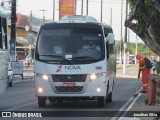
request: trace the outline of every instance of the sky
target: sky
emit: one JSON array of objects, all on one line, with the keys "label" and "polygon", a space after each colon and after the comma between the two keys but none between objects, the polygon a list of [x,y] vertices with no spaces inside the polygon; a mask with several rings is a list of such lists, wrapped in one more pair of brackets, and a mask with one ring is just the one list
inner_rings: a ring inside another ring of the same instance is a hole
[{"label": "sky", "polygon": [[[17,0],[17,13],[25,14],[26,15],[30,15],[31,10],[34,17],[43,18],[43,12],[40,10],[45,10],[44,15],[45,15],[45,19],[49,19],[53,20],[53,0]],[[122,39],[121,38],[121,4],[122,0],[103,0],[103,12],[102,21],[108,24],[112,23],[112,27],[115,35],[115,39],[118,40]],[[95,17],[99,22],[100,20],[100,11],[101,5],[100,0],[87,0],[89,1],[88,6],[89,4],[88,11],[88,15],[91,16]],[[59,14],[59,0],[55,0],[55,14],[54,18],[56,21],[60,18],[58,18]],[[128,40],[132,42],[135,42],[136,38],[136,36],[130,29],[129,31],[129,35]],[[80,15],[81,13],[81,2],[82,0],[77,0],[76,13],[76,14]],[[125,0],[123,0],[123,16],[122,29],[123,27],[122,33],[123,31],[122,38],[124,35],[124,29],[125,11]],[[83,11],[83,15],[86,15],[86,0],[83,0],[84,2]],[[142,42],[141,41],[138,37],[138,42]],[[2,1],[6,1],[8,0],[4,0]],[[112,13],[111,11],[112,8]],[[113,17],[110,17],[111,16]]]}]

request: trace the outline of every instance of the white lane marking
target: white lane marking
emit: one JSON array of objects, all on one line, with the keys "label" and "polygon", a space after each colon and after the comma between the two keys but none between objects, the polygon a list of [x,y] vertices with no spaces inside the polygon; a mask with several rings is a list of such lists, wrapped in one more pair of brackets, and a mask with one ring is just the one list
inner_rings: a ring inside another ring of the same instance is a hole
[{"label": "white lane marking", "polygon": [[[129,107],[128,105],[128,107],[124,113],[123,112],[122,116],[126,116],[127,112],[131,109],[138,99],[142,94],[143,93],[139,93],[139,94],[130,105]],[[117,120],[140,120],[140,118],[132,117],[128,117],[130,118],[126,117],[121,117]]]},{"label": "white lane marking", "polygon": [[[116,116],[120,116],[120,113],[121,115],[124,110],[125,112],[125,109],[135,97],[132,96],[119,110],[119,112],[110,120],[118,120],[116,119],[121,118]],[[139,92],[143,89],[141,88],[137,91]],[[138,99],[136,96],[136,101]],[[132,103],[131,102],[131,104],[132,104]],[[127,107],[127,109],[128,109],[128,108]]]},{"label": "white lane marking", "polygon": [[136,100],[135,98],[134,100],[126,110],[127,111],[129,111],[133,106],[141,95],[143,94],[141,93],[139,93],[137,97],[136,96]]},{"label": "white lane marking", "polygon": [[3,111],[13,111],[18,109],[24,107],[34,104],[38,101],[36,100],[33,101],[25,104],[24,104],[13,107],[5,110]]},{"label": "white lane marking", "polygon": [[114,116],[116,117],[114,117],[110,120],[117,120],[119,118],[116,116],[121,116],[119,115],[123,112],[122,111],[126,110],[125,109],[133,99],[133,95],[124,105],[120,108],[118,113]]}]

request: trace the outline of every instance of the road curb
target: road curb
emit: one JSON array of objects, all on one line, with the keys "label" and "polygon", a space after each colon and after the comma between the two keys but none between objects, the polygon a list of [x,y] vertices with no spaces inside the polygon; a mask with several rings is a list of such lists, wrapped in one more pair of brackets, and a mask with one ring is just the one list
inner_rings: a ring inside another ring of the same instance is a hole
[{"label": "road curb", "polygon": [[138,78],[136,76],[126,75],[121,74],[117,74],[116,77],[119,78],[117,77],[124,78]]}]

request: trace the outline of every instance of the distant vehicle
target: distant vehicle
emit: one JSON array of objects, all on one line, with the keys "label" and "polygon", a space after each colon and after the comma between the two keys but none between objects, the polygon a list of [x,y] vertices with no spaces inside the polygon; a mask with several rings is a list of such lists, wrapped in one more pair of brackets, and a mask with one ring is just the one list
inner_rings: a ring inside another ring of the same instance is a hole
[{"label": "distant vehicle", "polygon": [[120,59],[117,59],[116,62],[116,64],[120,64]]},{"label": "distant vehicle", "polygon": [[[56,101],[61,103],[65,100],[75,99],[80,100],[80,99],[85,100],[85,99],[92,100],[97,100],[99,107],[104,107],[107,102],[112,102],[112,94],[114,83],[115,76],[116,72],[116,53],[114,35],[111,26],[106,24],[97,22],[93,17],[87,16],[66,16],[57,22],[45,23],[41,26],[37,40],[35,51],[35,57],[34,66],[36,94],[38,101],[39,107],[44,107],[46,104],[46,100],[50,100],[50,102]],[[85,45],[92,46],[84,50]],[[95,48],[99,45],[99,50]]]},{"label": "distant vehicle", "polygon": [[11,87],[13,86],[13,69],[12,69],[10,64],[9,63],[8,72],[8,86]]},{"label": "distant vehicle", "polygon": [[[117,59],[116,62],[118,64],[120,64],[120,59]],[[122,59],[121,64],[123,64],[123,60]]]},{"label": "distant vehicle", "polygon": [[131,54],[129,56],[129,64],[135,64],[135,55]]},{"label": "distant vehicle", "polygon": [[129,59],[129,64],[135,64],[135,59]]}]

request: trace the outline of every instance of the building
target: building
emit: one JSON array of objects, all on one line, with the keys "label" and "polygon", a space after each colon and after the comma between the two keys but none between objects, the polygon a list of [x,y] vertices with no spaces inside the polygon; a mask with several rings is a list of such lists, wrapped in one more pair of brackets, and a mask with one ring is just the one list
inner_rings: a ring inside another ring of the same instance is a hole
[{"label": "building", "polygon": [[[30,29],[30,18],[26,17],[26,16],[19,13],[20,14],[17,14],[16,30],[16,53],[18,57],[19,55],[19,59],[23,59],[29,54],[33,56],[34,48],[34,44],[29,42],[28,37],[29,33],[30,33],[35,37],[36,37],[39,29],[39,27],[32,26],[32,29]],[[9,24],[8,31],[9,35],[11,32],[11,24]]]}]

